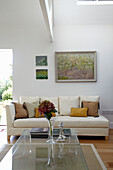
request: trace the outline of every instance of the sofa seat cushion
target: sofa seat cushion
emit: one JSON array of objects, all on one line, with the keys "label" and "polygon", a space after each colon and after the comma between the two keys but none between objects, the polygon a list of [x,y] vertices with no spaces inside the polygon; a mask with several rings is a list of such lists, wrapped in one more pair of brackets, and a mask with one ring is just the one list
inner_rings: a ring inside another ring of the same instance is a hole
[{"label": "sofa seat cushion", "polygon": [[[58,116],[56,119],[55,124],[54,122],[54,127],[58,127],[59,123],[63,122],[64,124],[64,128],[108,128],[109,126],[109,122],[106,118],[101,115],[98,117],[89,117],[91,116],[85,117],[78,117],[62,116]],[[14,121],[14,127],[17,128],[24,128],[41,127],[48,127],[48,122],[46,118],[29,118],[25,119],[18,119]]]},{"label": "sofa seat cushion", "polygon": [[40,127],[47,127],[48,126],[48,122],[46,118],[27,118],[25,119],[16,119],[14,122],[14,127],[17,128],[25,128]]},{"label": "sofa seat cushion", "polygon": [[[56,120],[59,121],[60,124],[61,121],[64,122],[64,127],[71,128],[102,128],[109,127],[109,122],[106,118],[101,115],[98,117],[90,117],[92,116],[84,117],[76,117],[62,116],[62,118],[61,120],[60,118]],[[59,117],[61,117],[60,115]]]}]

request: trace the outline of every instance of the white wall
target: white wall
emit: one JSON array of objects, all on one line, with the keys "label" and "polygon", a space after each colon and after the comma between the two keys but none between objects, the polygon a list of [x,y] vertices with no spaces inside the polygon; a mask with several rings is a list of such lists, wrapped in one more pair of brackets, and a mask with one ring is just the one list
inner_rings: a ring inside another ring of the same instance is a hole
[{"label": "white wall", "polygon": [[[16,99],[21,95],[40,95],[47,96],[70,95],[100,95],[101,99],[101,105],[103,109],[113,109],[113,103],[112,105],[113,97],[112,87],[113,81],[113,69],[112,65],[113,61],[113,47],[112,49],[113,43],[113,25],[80,25],[78,26],[73,26],[55,27],[55,39],[54,43],[49,43],[45,30],[29,27],[24,27],[6,28],[2,28],[0,31],[0,44],[4,44],[0,48],[13,48],[14,52],[14,68],[13,72],[14,76],[13,75],[14,85],[14,99]],[[77,50],[97,50],[97,82],[91,83],[55,83],[55,62],[54,51],[75,51]],[[48,54],[49,70],[49,80],[45,80],[39,81],[35,79],[35,56],[39,54]]]},{"label": "white wall", "polygon": [[112,67],[113,59],[113,25],[88,25],[66,26],[66,25],[63,27],[56,27],[55,30],[55,45],[54,43],[55,50],[62,50],[66,51],[71,50],[69,51],[84,50],[96,50],[97,52],[97,82],[91,83],[81,83],[63,84],[57,85],[55,86],[60,86],[60,88],[62,88],[61,92],[64,96],[65,92],[69,95],[75,94],[77,95],[81,94],[82,95],[100,95],[101,99],[101,105],[103,109],[113,109],[113,65]]},{"label": "white wall", "polygon": [[[54,33],[55,37],[53,43],[50,44],[46,29],[41,12],[39,5],[38,8],[38,13],[37,20],[32,20],[30,17],[30,23],[21,23],[19,19],[17,23],[15,16],[15,22],[12,21],[7,23],[7,16],[0,26],[0,48],[9,48],[13,49],[14,55],[13,78],[13,91],[14,99],[18,99],[19,96],[23,95],[35,96],[33,95],[46,96],[72,95],[99,95],[101,98],[101,108],[108,110],[113,110],[113,63],[113,25],[104,24],[102,25],[97,24],[93,25],[60,25],[55,24],[54,29]],[[74,51],[78,50],[97,50],[97,82],[91,83],[55,83],[55,62],[54,51]],[[48,54],[49,70],[49,79],[40,81],[35,79],[35,56],[41,54]]]}]

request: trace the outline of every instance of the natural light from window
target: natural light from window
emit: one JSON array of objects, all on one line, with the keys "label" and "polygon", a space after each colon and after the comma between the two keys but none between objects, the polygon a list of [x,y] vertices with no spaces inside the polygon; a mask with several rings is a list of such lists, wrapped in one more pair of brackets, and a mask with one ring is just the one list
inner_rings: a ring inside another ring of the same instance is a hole
[{"label": "natural light from window", "polygon": [[0,49],[0,125],[6,125],[6,118],[5,107],[6,103],[8,103],[11,99],[12,101],[12,73],[13,57],[13,50],[11,49]]},{"label": "natural light from window", "polygon": [[113,0],[77,0],[76,3],[77,1],[77,5],[113,5]]},{"label": "natural light from window", "polygon": [[7,80],[10,76],[11,74],[12,76],[12,67],[11,69],[12,61],[12,50],[10,49],[0,49],[0,80]]}]

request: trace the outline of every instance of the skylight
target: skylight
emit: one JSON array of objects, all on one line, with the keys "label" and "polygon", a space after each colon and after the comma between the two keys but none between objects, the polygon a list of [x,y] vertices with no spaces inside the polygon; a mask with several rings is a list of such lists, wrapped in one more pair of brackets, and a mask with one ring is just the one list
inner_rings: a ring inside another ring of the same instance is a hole
[{"label": "skylight", "polygon": [[77,5],[113,5],[113,0],[77,0]]}]

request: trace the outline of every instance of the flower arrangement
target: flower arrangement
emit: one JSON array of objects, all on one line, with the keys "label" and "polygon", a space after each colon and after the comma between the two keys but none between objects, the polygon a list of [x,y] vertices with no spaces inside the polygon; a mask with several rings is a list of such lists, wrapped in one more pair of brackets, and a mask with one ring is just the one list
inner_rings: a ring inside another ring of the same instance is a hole
[{"label": "flower arrangement", "polygon": [[38,107],[38,111],[41,115],[44,114],[44,116],[48,119],[49,127],[49,140],[46,142],[53,143],[54,143],[53,138],[53,125],[52,121],[54,120],[51,120],[52,115],[53,111],[54,113],[58,111],[56,110],[54,104],[47,100],[43,100],[45,101],[42,101],[42,103],[40,103]]},{"label": "flower arrangement", "polygon": [[54,104],[47,100],[45,100],[41,102],[38,107],[38,112],[42,115],[43,113],[45,117],[49,120],[50,120],[52,116],[52,112],[54,112],[54,113],[58,111],[56,110]]}]

